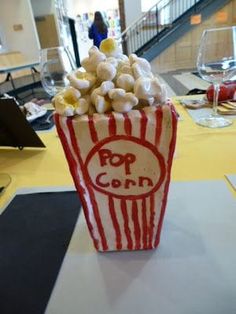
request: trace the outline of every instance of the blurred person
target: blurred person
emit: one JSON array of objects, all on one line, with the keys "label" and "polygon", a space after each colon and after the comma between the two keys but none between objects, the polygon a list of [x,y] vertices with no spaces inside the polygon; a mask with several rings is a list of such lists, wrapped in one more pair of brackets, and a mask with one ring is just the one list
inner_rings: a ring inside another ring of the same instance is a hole
[{"label": "blurred person", "polygon": [[102,12],[96,11],[94,15],[94,19],[92,24],[90,28],[89,27],[89,32],[88,34],[90,39],[92,39],[95,46],[99,48],[100,44],[102,40],[107,38],[108,34],[108,27],[101,13]]}]

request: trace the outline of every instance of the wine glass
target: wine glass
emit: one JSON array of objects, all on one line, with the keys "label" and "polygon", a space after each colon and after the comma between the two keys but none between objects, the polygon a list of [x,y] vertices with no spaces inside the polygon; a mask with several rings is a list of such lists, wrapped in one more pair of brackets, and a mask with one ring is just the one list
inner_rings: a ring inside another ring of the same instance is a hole
[{"label": "wine glass", "polygon": [[53,96],[70,84],[67,78],[67,74],[76,69],[75,63],[68,49],[65,47],[59,46],[61,47],[48,48],[40,50],[40,76],[42,85],[46,92],[51,96]]},{"label": "wine glass", "polygon": [[220,86],[223,82],[231,79],[236,73],[236,27],[229,27],[208,29],[203,32],[200,44],[197,61],[197,68],[200,75],[203,79],[213,84],[214,88],[213,107],[212,113],[210,115],[200,118],[196,121],[199,125],[211,128],[216,128],[225,127],[232,124],[232,120],[227,119],[217,114],[218,97]]}]

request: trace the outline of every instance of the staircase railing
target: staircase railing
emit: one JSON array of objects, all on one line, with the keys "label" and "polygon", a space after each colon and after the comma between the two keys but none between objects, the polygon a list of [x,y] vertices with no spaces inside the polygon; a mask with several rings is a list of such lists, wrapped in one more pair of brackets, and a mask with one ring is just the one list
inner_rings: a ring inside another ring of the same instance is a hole
[{"label": "staircase railing", "polygon": [[147,43],[154,37],[158,35],[159,33],[172,27],[173,22],[177,20],[178,18],[195,5],[201,0],[159,0],[158,2],[139,18],[130,25],[120,36],[119,40],[121,41],[124,53],[129,54],[137,51]]}]

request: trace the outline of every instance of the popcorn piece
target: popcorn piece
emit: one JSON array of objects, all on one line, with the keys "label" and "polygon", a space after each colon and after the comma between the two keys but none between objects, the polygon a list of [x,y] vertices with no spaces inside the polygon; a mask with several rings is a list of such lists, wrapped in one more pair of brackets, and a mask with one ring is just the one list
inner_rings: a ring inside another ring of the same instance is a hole
[{"label": "popcorn piece", "polygon": [[63,96],[66,102],[70,103],[74,103],[75,102],[80,98],[81,94],[78,90],[72,87],[70,87],[66,88],[63,92],[62,90]]},{"label": "popcorn piece", "polygon": [[118,53],[120,54],[117,54],[116,58],[120,61],[126,62],[124,61],[129,62],[129,60],[128,56],[122,53]]},{"label": "popcorn piece", "polygon": [[103,81],[111,81],[115,78],[116,74],[116,69],[114,65],[108,62],[103,62],[99,63],[96,70],[98,78],[102,80]]},{"label": "popcorn piece", "polygon": [[103,81],[100,87],[99,88],[99,94],[102,95],[106,95],[109,91],[110,90],[114,88],[114,83],[110,81]]},{"label": "popcorn piece", "polygon": [[131,66],[130,63],[129,59],[125,60],[121,60],[118,64],[117,71],[117,75],[119,75],[123,73],[127,74],[131,74],[129,75],[133,76],[133,71]]},{"label": "popcorn piece", "polygon": [[94,89],[91,95],[91,100],[94,105],[95,105],[95,101],[97,97],[97,95],[104,96],[107,94],[108,94],[109,91],[114,88],[114,83],[110,81],[103,81],[99,88]]},{"label": "popcorn piece", "polygon": [[161,96],[162,94],[162,87],[157,78],[153,78],[141,77],[135,82],[134,87],[134,92],[135,96],[139,99],[145,99],[147,100],[153,97],[154,98],[156,102],[158,102],[162,100]]},{"label": "popcorn piece", "polygon": [[89,88],[89,81],[84,79],[85,80],[81,79],[77,79],[75,75],[71,74],[67,75],[67,77],[70,82],[71,86],[72,86],[77,89],[79,90],[80,89],[85,89]]},{"label": "popcorn piece", "polygon": [[83,94],[87,92],[95,83],[97,78],[96,77],[93,73],[92,73],[77,71],[77,72],[70,74],[67,77],[70,82],[71,86],[81,91]]},{"label": "popcorn piece", "polygon": [[119,60],[117,58],[113,57],[108,57],[106,61],[106,62],[111,63],[116,69],[119,63]]},{"label": "popcorn piece", "polygon": [[57,95],[54,99],[54,104],[56,112],[61,115],[66,116],[73,116],[74,114],[74,109],[75,109],[73,105],[72,104],[68,104],[65,100],[62,95]]},{"label": "popcorn piece", "polygon": [[130,54],[129,57],[129,61],[131,65],[136,62],[139,58],[136,54]]},{"label": "popcorn piece", "polygon": [[126,93],[125,95],[112,101],[112,108],[117,112],[123,113],[128,112],[135,106],[138,104],[138,100],[133,93]]},{"label": "popcorn piece", "polygon": [[[73,87],[69,87],[54,97],[53,102],[56,112],[62,115],[67,116],[72,116],[75,114],[75,110],[78,106],[79,108],[79,99],[81,95],[81,94],[78,90]],[[83,110],[83,113],[87,112]]]},{"label": "popcorn piece", "polygon": [[166,86],[165,84],[161,84],[161,93],[159,94],[159,98],[156,97],[156,101],[164,104],[167,100],[168,96],[167,98],[167,91]]},{"label": "popcorn piece", "polygon": [[133,64],[132,62],[132,67],[134,78],[137,79],[140,77],[148,77],[153,78],[153,75],[151,71],[151,66],[149,62],[146,59],[142,58],[137,58]]},{"label": "popcorn piece", "polygon": [[96,69],[99,63],[106,60],[106,58],[105,54],[99,51],[97,47],[91,47],[89,51],[89,57],[86,58],[82,60],[81,64],[84,69],[88,72],[96,72]]},{"label": "popcorn piece", "polygon": [[79,115],[82,115],[88,112],[89,106],[89,105],[88,101],[84,98],[80,98],[75,105],[75,113]]},{"label": "popcorn piece", "polygon": [[112,106],[111,108],[111,103],[103,96],[97,95],[95,99],[95,107],[97,112],[100,113],[104,113],[111,110]]},{"label": "popcorn piece", "polygon": [[116,41],[112,38],[107,38],[102,41],[99,48],[101,52],[105,54],[108,57],[118,57],[121,53],[120,49]]},{"label": "popcorn piece", "polygon": [[123,73],[124,74],[119,75],[119,76],[116,82],[117,87],[119,87],[123,89],[127,92],[132,91],[133,89],[135,80],[134,79],[132,75]]},{"label": "popcorn piece", "polygon": [[114,100],[116,99],[120,99],[120,98],[125,96],[125,90],[120,88],[113,88],[115,89],[111,89],[108,93],[109,97]]}]

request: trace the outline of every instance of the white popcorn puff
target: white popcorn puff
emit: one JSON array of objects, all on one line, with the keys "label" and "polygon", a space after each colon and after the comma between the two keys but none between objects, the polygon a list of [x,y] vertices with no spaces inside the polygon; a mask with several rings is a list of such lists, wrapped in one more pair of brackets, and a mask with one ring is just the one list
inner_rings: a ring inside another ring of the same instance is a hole
[{"label": "white popcorn puff", "polygon": [[62,95],[56,95],[58,96],[54,97],[54,101],[53,101],[56,112],[60,114],[60,115],[67,116],[73,116],[74,114],[74,109],[75,109],[73,105],[66,102],[63,97]]},{"label": "white popcorn puff", "polygon": [[124,55],[126,54],[120,53],[119,54],[118,53],[116,57],[119,61],[119,62],[123,61],[122,62],[126,61],[127,62],[128,61],[129,63],[129,59],[128,56]]},{"label": "white popcorn puff", "polygon": [[111,81],[115,78],[116,74],[116,68],[112,63],[106,62],[100,62],[97,67],[96,72],[99,79],[103,81]]},{"label": "white popcorn puff", "polygon": [[97,47],[93,46],[89,51],[89,57],[86,58],[81,61],[81,64],[84,69],[88,72],[96,72],[97,66],[99,63],[106,60],[106,55],[99,51]]},{"label": "white popcorn puff", "polygon": [[81,91],[81,93],[85,93],[95,84],[97,79],[95,74],[87,72],[77,71],[76,72],[69,74],[67,77],[70,82],[71,86]]},{"label": "white popcorn puff", "polygon": [[78,90],[73,87],[69,87],[64,90],[55,96],[53,100],[53,103],[57,113],[58,113],[65,116],[73,116],[74,114],[78,114],[80,115],[85,114],[88,110],[89,103],[88,102],[85,98],[80,98],[81,94]]},{"label": "white popcorn puff", "polygon": [[120,99],[120,98],[125,96],[125,92],[126,93],[124,89],[118,88],[113,88],[115,89],[111,89],[108,93],[109,97],[114,100],[115,99]]},{"label": "white popcorn puff", "polygon": [[114,67],[118,68],[117,67],[119,63],[119,60],[114,57],[108,57],[106,61],[106,62],[111,63]]},{"label": "white popcorn puff", "polygon": [[114,83],[110,81],[104,81],[98,88],[94,89],[91,95],[91,100],[92,104],[96,105],[95,104],[95,101],[97,97],[97,95],[104,96],[112,89],[114,88]]},{"label": "white popcorn puff", "polygon": [[142,99],[148,99],[152,97],[157,98],[155,97],[159,98],[161,93],[162,93],[162,89],[161,84],[160,84],[158,79],[156,78],[140,77],[135,81],[134,88],[134,93],[137,98]]},{"label": "white popcorn puff", "polygon": [[135,54],[131,54],[129,55],[129,59],[130,65],[131,65],[139,59],[139,57]]},{"label": "white popcorn puff", "polygon": [[135,80],[134,79],[132,75],[128,74],[122,73],[117,79],[116,83],[117,87],[124,89],[127,92],[129,92],[133,90]]},{"label": "white popcorn puff", "polygon": [[115,86],[113,82],[111,81],[103,81],[99,88],[99,94],[102,95],[106,95],[109,91],[110,90],[114,88]]},{"label": "white popcorn puff", "polygon": [[97,112],[100,113],[104,113],[111,110],[111,103],[107,100],[106,100],[104,96],[97,95],[95,99],[95,107]]},{"label": "white popcorn puff", "polygon": [[123,73],[127,74],[131,74],[129,75],[133,76],[133,72],[129,59],[125,60],[121,60],[118,64],[117,71],[117,75],[119,75]]},{"label": "white popcorn puff", "polygon": [[135,97],[133,93],[125,93],[125,95],[118,98],[118,97],[112,101],[112,108],[117,112],[123,113],[128,112],[135,106],[138,104],[138,100],[137,97]]},{"label": "white popcorn puff", "polygon": [[77,101],[80,97],[81,95],[80,91],[79,91],[73,87],[68,87],[64,90],[63,95],[65,100],[69,103],[73,103]]},{"label": "white popcorn puff", "polygon": [[148,77],[153,78],[153,75],[151,71],[151,66],[149,62],[146,59],[142,58],[137,58],[133,64],[132,63],[132,68],[133,74],[135,79],[138,79],[140,77]]},{"label": "white popcorn puff", "polygon": [[161,93],[159,94],[159,98],[156,97],[156,101],[161,103],[165,103],[167,100],[168,99],[167,94],[167,89],[165,84],[161,84]]},{"label": "white popcorn puff", "polygon": [[75,113],[79,115],[82,115],[88,112],[89,106],[89,105],[88,101],[84,98],[80,98],[75,105]]},{"label": "white popcorn puff", "polygon": [[70,82],[71,86],[72,86],[77,89],[79,90],[80,89],[85,89],[89,88],[89,81],[87,80],[77,79],[74,74],[70,74],[68,75],[67,76],[67,77]]}]

